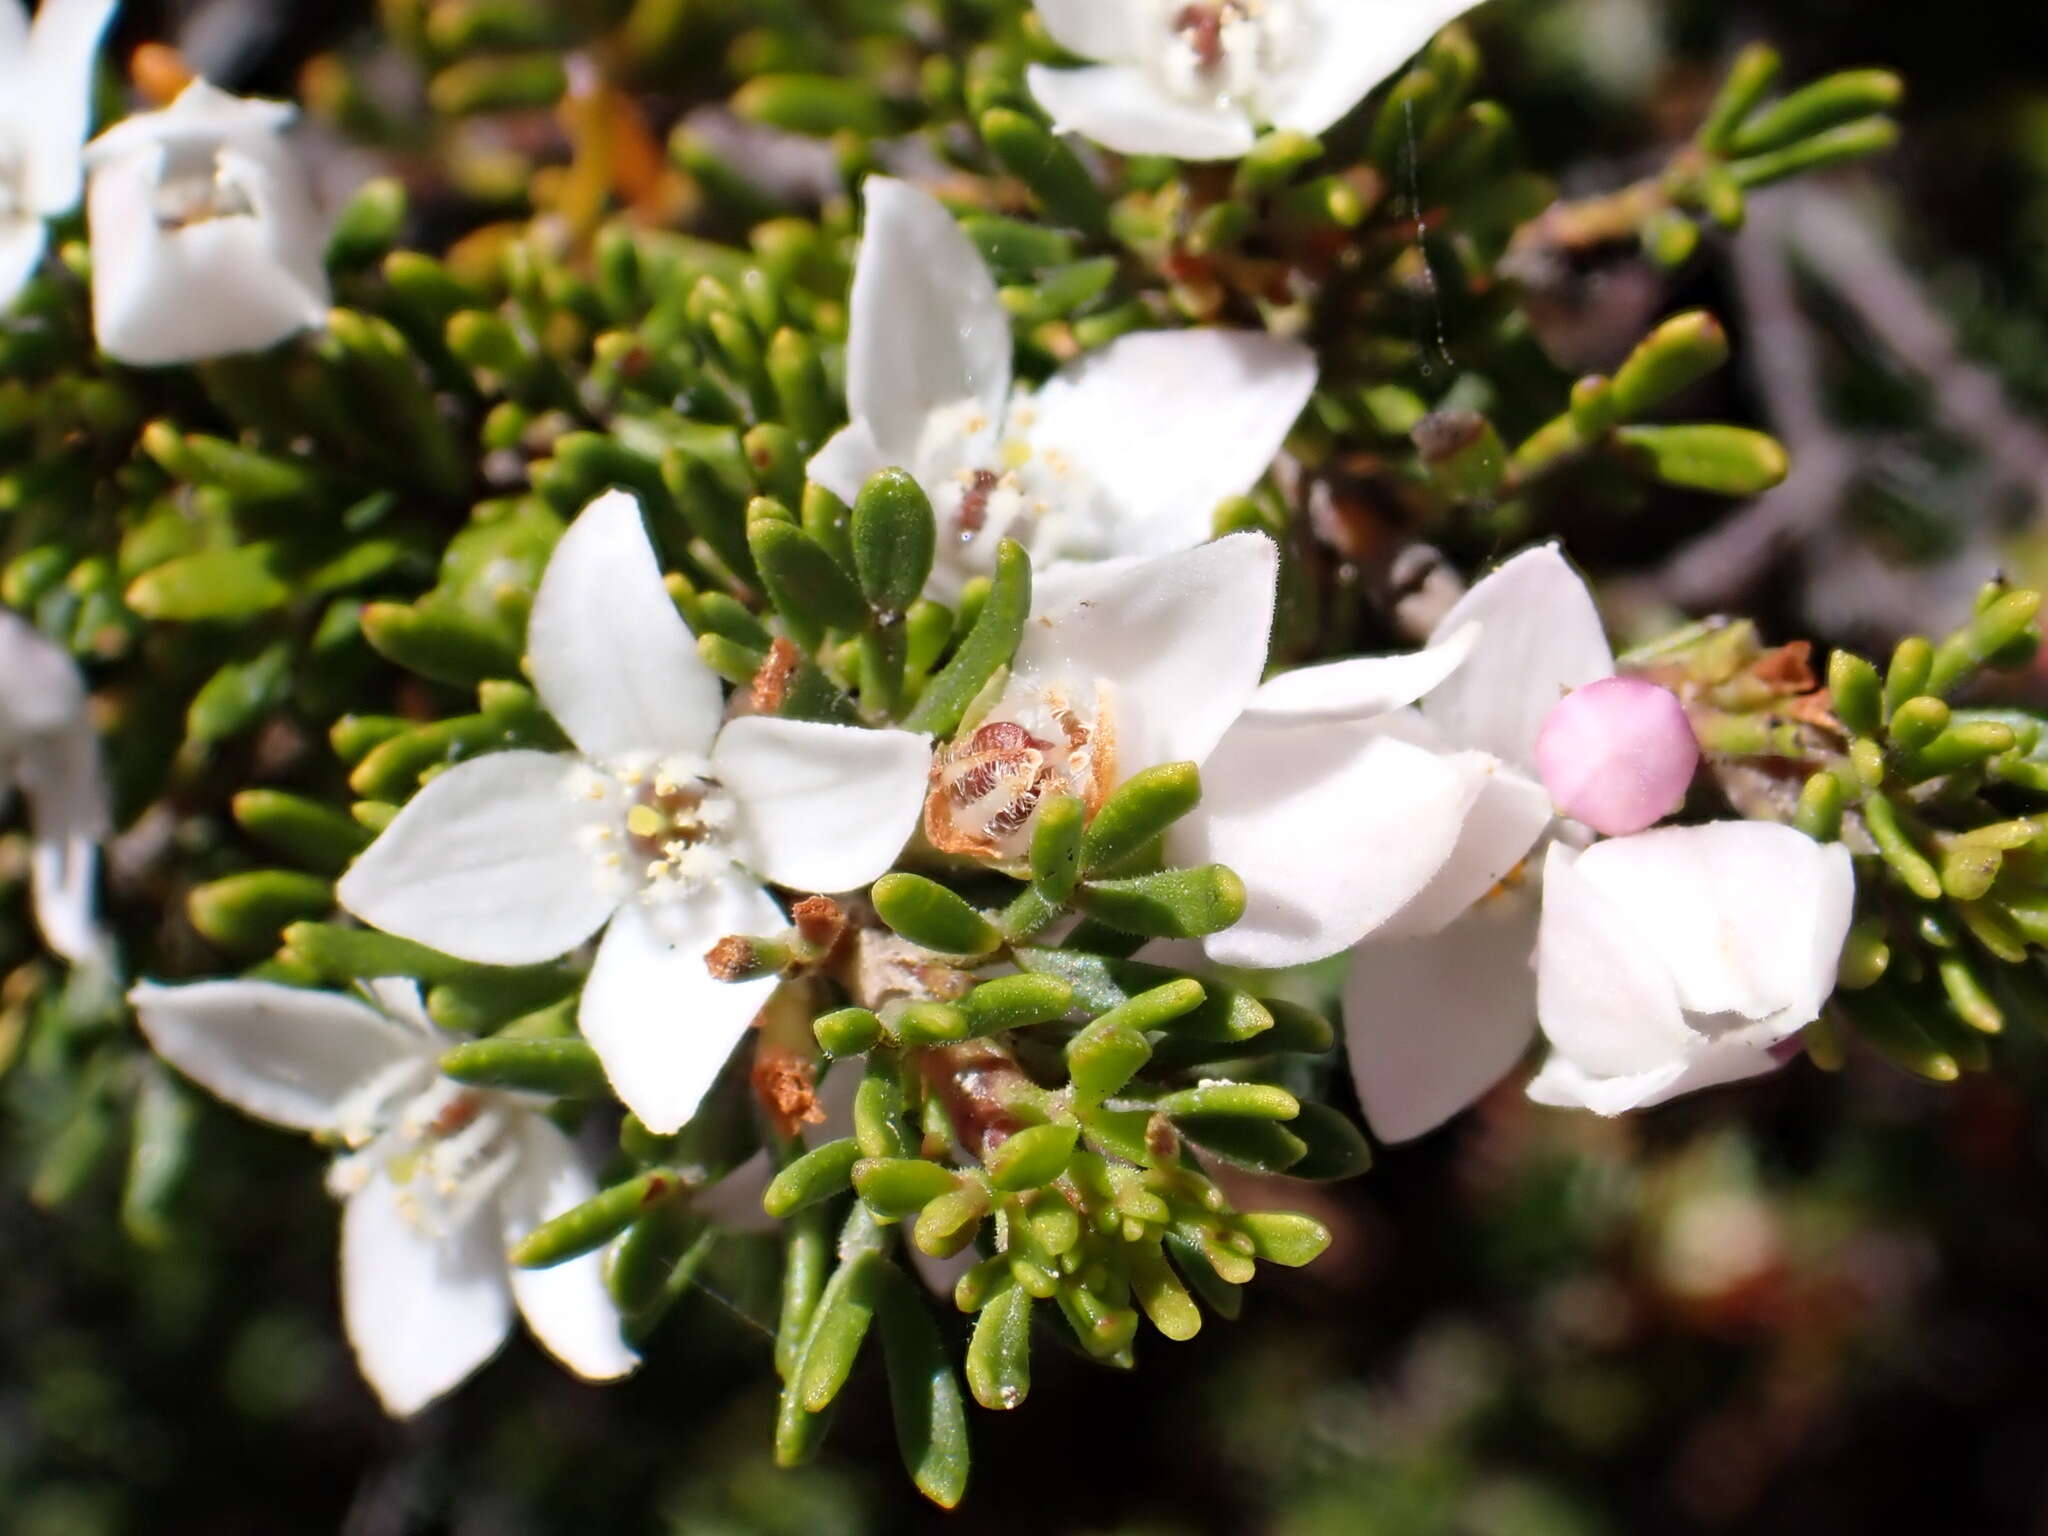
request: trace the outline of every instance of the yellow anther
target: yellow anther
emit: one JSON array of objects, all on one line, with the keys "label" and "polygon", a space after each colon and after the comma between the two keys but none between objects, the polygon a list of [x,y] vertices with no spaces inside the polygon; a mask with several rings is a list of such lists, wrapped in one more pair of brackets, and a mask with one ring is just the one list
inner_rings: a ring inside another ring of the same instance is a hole
[{"label": "yellow anther", "polygon": [[655,807],[645,804],[632,806],[627,815],[627,826],[629,833],[636,837],[650,839],[660,836],[668,827],[668,819]]},{"label": "yellow anther", "polygon": [[1010,438],[1003,443],[1000,450],[1001,460],[1005,467],[1012,470],[1020,469],[1030,461],[1032,454],[1029,444],[1021,438]]}]

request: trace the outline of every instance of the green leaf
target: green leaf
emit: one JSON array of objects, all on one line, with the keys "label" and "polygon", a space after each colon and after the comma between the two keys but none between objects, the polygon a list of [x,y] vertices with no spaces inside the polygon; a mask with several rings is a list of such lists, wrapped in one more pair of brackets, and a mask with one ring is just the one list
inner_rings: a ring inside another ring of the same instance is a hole
[{"label": "green leaf", "polygon": [[972,957],[985,956],[1001,946],[1002,936],[996,926],[952,890],[922,876],[901,872],[889,874],[876,881],[870,894],[878,916],[896,933],[916,944],[940,953]]},{"label": "green leaf", "polygon": [[970,1456],[963,1394],[923,1295],[899,1269],[886,1265],[879,1301],[879,1321],[896,1432],[906,1469],[922,1494],[944,1509],[954,1509],[966,1491]]},{"label": "green leaf", "polygon": [[851,532],[853,556],[860,586],[870,604],[883,615],[901,615],[920,597],[932,569],[937,535],[934,513],[924,491],[907,471],[893,468],[880,471],[865,482],[852,508]]},{"label": "green leaf", "polygon": [[1030,559],[1020,544],[1006,539],[999,544],[993,581],[970,630],[944,669],[928,683],[903,723],[905,729],[944,738],[953,734],[969,707],[1000,668],[1010,663],[1030,610],[1032,583]]},{"label": "green leaf", "polygon": [[786,621],[815,635],[820,628],[856,629],[868,616],[859,590],[824,547],[794,524],[756,518],[748,526],[749,544],[769,598]]},{"label": "green leaf", "polygon": [[[1100,1014],[1119,1007],[1139,994],[1185,978],[1174,971],[1136,961],[1113,959],[1077,950],[1021,947],[1012,950],[1018,965],[1033,973],[1057,977],[1070,985],[1079,1008]],[[1275,1027],[1274,1013],[1244,990],[1211,977],[1201,983],[1205,993],[1201,1005],[1164,1023],[1173,1038],[1228,1043],[1247,1041]]]},{"label": "green leaf", "polygon": [[886,137],[895,127],[884,99],[874,85],[862,79],[810,74],[764,74],[747,81],[731,96],[731,109],[742,117],[796,134],[824,138],[847,130],[865,139]]},{"label": "green leaf", "polygon": [[495,1088],[537,1093],[558,1097],[602,1097],[609,1091],[604,1069],[594,1050],[584,1040],[571,1038],[547,1039],[498,1038],[468,1042],[443,1054],[439,1070],[458,1081]]},{"label": "green leaf", "polygon": [[1778,51],[1765,43],[1750,43],[1738,54],[1699,131],[1698,140],[1702,147],[1714,152],[1726,152],[1736,132],[1750,115],[1778,75],[1782,62]]},{"label": "green leaf", "polygon": [[828,1281],[817,1308],[810,1336],[796,1375],[797,1398],[806,1412],[820,1413],[831,1404],[845,1384],[871,1324],[887,1263],[875,1250],[862,1250],[843,1263]]},{"label": "green leaf", "polygon": [[182,622],[230,622],[248,619],[284,606],[293,598],[292,585],[275,570],[276,548],[268,544],[253,544],[206,551],[173,559],[139,576],[128,588],[124,599],[136,612],[151,620]]},{"label": "green leaf", "polygon": [[1669,426],[1624,426],[1616,429],[1615,440],[1640,459],[1655,477],[1667,484],[1729,496],[1754,496],[1781,483],[1790,465],[1783,447],[1767,434],[1719,423]]},{"label": "green leaf", "polygon": [[1201,791],[1199,771],[1192,762],[1175,762],[1142,769],[1116,789],[1098,811],[1087,828],[1082,851],[1084,865],[1090,872],[1112,867],[1141,850],[1199,803]]},{"label": "green leaf", "polygon": [[1065,1056],[1073,1086],[1083,1102],[1098,1102],[1123,1088],[1152,1055],[1152,1048],[1141,1033],[1117,1023],[1113,1016],[1106,1016],[1076,1034],[1066,1047]]},{"label": "green leaf", "polygon": [[607,1254],[604,1269],[607,1286],[631,1338],[643,1341],[672,1306],[687,1291],[720,1239],[719,1230],[706,1225],[681,1204],[664,1203],[635,1221]]},{"label": "green leaf", "polygon": [[328,266],[339,269],[366,267],[382,259],[396,242],[407,214],[408,201],[404,183],[393,177],[377,177],[358,189],[335,219],[327,240],[326,259]]},{"label": "green leaf", "polygon": [[987,1152],[985,1162],[992,1182],[1000,1191],[1017,1192],[1041,1187],[1059,1176],[1073,1156],[1079,1131],[1073,1124],[1055,1123],[1024,1128]]},{"label": "green leaf", "polygon": [[1300,1112],[1300,1101],[1292,1094],[1274,1085],[1256,1083],[1210,1082],[1164,1095],[1152,1104],[1154,1111],[1175,1117],[1196,1115],[1245,1117],[1266,1120],[1291,1120]]},{"label": "green leaf", "polygon": [[1005,108],[994,108],[982,114],[980,121],[981,135],[1003,167],[1029,187],[1055,219],[1093,234],[1107,229],[1108,209],[1101,193],[1077,156],[1040,123],[1020,112]]},{"label": "green leaf", "polygon": [[1059,978],[1025,972],[982,981],[958,1001],[958,1006],[966,1013],[971,1033],[978,1037],[1063,1019],[1073,1006],[1073,989]]},{"label": "green leaf", "polygon": [[832,1057],[844,1057],[858,1055],[868,1050],[883,1037],[883,1027],[880,1018],[869,1009],[849,1007],[821,1015],[814,1020],[813,1033],[821,1048]]},{"label": "green leaf", "polygon": [[382,655],[404,668],[436,681],[465,686],[496,678],[516,678],[520,672],[520,655],[499,629],[479,621],[450,604],[428,598],[414,604],[368,603],[361,612],[362,635]]},{"label": "green leaf", "polygon": [[253,789],[237,793],[230,804],[237,823],[249,834],[276,851],[312,868],[317,874],[338,875],[372,841],[369,833],[350,817],[314,801],[275,790]]},{"label": "green leaf", "polygon": [[1176,1126],[1192,1141],[1223,1161],[1251,1171],[1271,1173],[1288,1172],[1307,1155],[1307,1143],[1278,1121],[1231,1115],[1189,1114],[1176,1119]]},{"label": "green leaf", "polygon": [[1895,109],[1904,99],[1904,83],[1897,74],[1880,68],[1839,72],[1793,92],[1747,119],[1727,142],[1727,152],[1736,158],[1750,157],[1785,148],[1834,127]]},{"label": "green leaf", "polygon": [[1082,847],[1087,818],[1084,802],[1072,795],[1060,795],[1038,804],[1029,860],[1032,883],[1045,902],[1054,907],[1063,906],[1070,897],[1081,873]]},{"label": "green leaf", "polygon": [[673,1169],[652,1169],[614,1186],[534,1229],[512,1247],[509,1256],[515,1266],[530,1269],[548,1268],[572,1260],[609,1242],[647,1211],[683,1192],[687,1186]]},{"label": "green leaf", "polygon": [[1225,866],[1214,864],[1121,879],[1085,882],[1079,890],[1079,905],[1088,915],[1118,930],[1151,938],[1198,938],[1227,929],[1242,916],[1246,899],[1245,887],[1239,877]]},{"label": "green leaf", "polygon": [[1703,311],[1692,311],[1665,320],[1634,349],[1611,379],[1609,405],[1617,421],[1632,421],[1663,403],[1725,364],[1729,351],[1726,333],[1714,316]]},{"label": "green leaf", "polygon": [[1297,1116],[1286,1123],[1287,1132],[1304,1143],[1307,1150],[1285,1170],[1290,1178],[1329,1182],[1365,1174],[1372,1164],[1372,1149],[1364,1134],[1348,1116],[1331,1106],[1312,1101],[1304,1101]]},{"label": "green leaf", "polygon": [[206,939],[223,949],[238,954],[258,954],[275,947],[286,925],[333,910],[333,887],[327,879],[291,871],[257,870],[224,877],[191,890],[186,906],[193,925]]},{"label": "green leaf", "polygon": [[779,1171],[761,1197],[764,1212],[774,1218],[783,1219],[852,1188],[852,1172],[862,1156],[862,1149],[853,1138],[845,1138],[826,1143],[801,1155]]},{"label": "green leaf", "polygon": [[1030,1387],[1030,1329],[1033,1297],[1020,1286],[1008,1281],[999,1286],[980,1309],[966,1354],[966,1378],[975,1401],[990,1411],[1005,1411],[1019,1406],[1026,1400]]},{"label": "green leaf", "polygon": [[868,1056],[863,1077],[856,1091],[853,1112],[855,1137],[863,1157],[902,1157],[914,1155],[914,1146],[904,1124],[907,1102],[893,1052],[874,1052]]},{"label": "green leaf", "polygon": [[880,1221],[897,1221],[913,1216],[932,1201],[954,1190],[959,1178],[952,1170],[923,1158],[863,1158],[852,1167],[852,1184],[858,1195]]},{"label": "green leaf", "polygon": [[1237,1228],[1251,1238],[1257,1255],[1260,1259],[1287,1267],[1303,1267],[1326,1251],[1331,1239],[1328,1229],[1308,1216],[1289,1212],[1256,1212],[1240,1215],[1236,1220]]},{"label": "green leaf", "polygon": [[430,948],[372,930],[315,922],[296,922],[282,932],[286,949],[323,975],[335,981],[363,980],[396,976],[413,978],[428,985],[451,980],[475,971],[475,966]]}]

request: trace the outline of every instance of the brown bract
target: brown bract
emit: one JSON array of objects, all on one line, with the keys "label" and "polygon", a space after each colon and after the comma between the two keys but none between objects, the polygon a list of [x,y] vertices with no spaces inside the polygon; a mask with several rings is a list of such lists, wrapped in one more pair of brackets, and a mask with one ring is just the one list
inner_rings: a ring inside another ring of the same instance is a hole
[{"label": "brown bract", "polygon": [[764,1041],[758,1050],[751,1078],[756,1097],[768,1114],[776,1131],[784,1138],[794,1138],[803,1125],[822,1123],[827,1116],[816,1095],[813,1063],[805,1056],[785,1047],[771,1045]]}]

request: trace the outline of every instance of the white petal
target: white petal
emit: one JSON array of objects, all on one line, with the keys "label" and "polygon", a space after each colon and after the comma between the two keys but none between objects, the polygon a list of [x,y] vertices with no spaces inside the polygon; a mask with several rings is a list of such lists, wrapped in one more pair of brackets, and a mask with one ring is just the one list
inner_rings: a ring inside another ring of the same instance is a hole
[{"label": "white petal", "polygon": [[1318,135],[1333,125],[1454,19],[1473,7],[1477,0],[1396,0],[1392,3],[1362,3],[1358,0],[1302,0],[1314,35],[1299,64],[1260,86],[1259,107],[1272,126]]},{"label": "white petal", "polygon": [[[587,1380],[609,1380],[630,1373],[638,1363],[638,1355],[621,1339],[619,1315],[604,1285],[602,1249],[544,1269],[510,1269],[510,1284],[516,1304],[536,1338],[564,1365]],[[544,1222],[594,1197],[596,1184],[570,1140],[538,1114],[526,1116],[517,1131],[521,1160],[499,1196],[503,1239],[508,1248]]]},{"label": "white petal", "polygon": [[1512,876],[1552,822],[1552,808],[1544,788],[1485,753],[1454,753],[1451,760],[1477,784],[1476,792],[1460,828],[1457,845],[1425,889],[1387,925],[1389,935],[1412,937],[1439,931]]},{"label": "white petal", "polygon": [[86,692],[76,661],[19,615],[0,609],[0,752],[21,738],[58,729],[84,716]]},{"label": "white petal", "polygon": [[1467,623],[1420,650],[1395,655],[1363,657],[1290,670],[1261,685],[1247,713],[1267,723],[1317,724],[1334,721],[1367,719],[1401,709],[1423,698],[1462,666],[1479,640],[1479,626]]},{"label": "white petal", "polygon": [[1786,826],[1731,820],[1702,826],[1666,828],[1598,843],[1579,858],[1578,875],[1629,914],[1674,979],[1680,1004],[1695,1015],[1736,1014],[1790,1032],[1812,1021],[1831,992],[1854,901],[1850,855],[1840,844],[1823,845]]},{"label": "white petal", "polygon": [[850,506],[870,477],[890,465],[864,422],[855,421],[831,437],[806,466],[808,478],[828,490]]},{"label": "white petal", "polygon": [[838,892],[860,889],[888,871],[917,826],[928,784],[933,745],[928,737],[898,730],[878,730],[750,715],[732,721],[720,735],[713,754],[714,773],[737,803],[736,850],[742,862],[765,879],[799,891]]},{"label": "white petal", "polygon": [[494,1224],[481,1215],[446,1237],[431,1237],[410,1222],[400,1208],[401,1193],[381,1172],[344,1202],[341,1250],[342,1301],[345,1328],[363,1374],[392,1415],[408,1416],[461,1383],[497,1351],[509,1331],[512,1311],[503,1253]]},{"label": "white petal", "polygon": [[1533,892],[1516,892],[1485,902],[1443,931],[1420,938],[1370,938],[1354,950],[1344,990],[1344,1028],[1353,1079],[1370,1128],[1384,1142],[1400,1142],[1426,1133],[1477,1099],[1514,1067],[1534,1036],[1535,980],[1530,967],[1539,914]]},{"label": "white petal", "polygon": [[721,937],[780,931],[787,920],[766,893],[745,880],[724,880],[654,909],[637,900],[623,906],[603,939],[582,996],[579,1017],[581,1031],[599,1055],[618,1098],[656,1134],[671,1134],[693,1117],[703,1097],[777,984],[773,977],[734,983],[714,981],[705,965],[705,955]]},{"label": "white petal", "polygon": [[339,904],[370,925],[480,964],[532,964],[562,954],[595,933],[628,889],[625,873],[607,869],[590,845],[599,828],[620,817],[615,804],[581,799],[571,787],[579,762],[570,756],[510,750],[456,765],[427,783],[336,885]]},{"label": "white petal", "polygon": [[1046,31],[1059,46],[1079,56],[1106,62],[1132,62],[1141,55],[1141,28],[1148,18],[1149,7],[1139,0],[1045,0],[1036,0],[1035,9]]},{"label": "white petal", "polygon": [[164,1061],[223,1100],[256,1118],[296,1130],[321,1131],[335,1127],[337,1108],[346,1096],[385,1068],[426,1054],[420,1039],[355,998],[255,981],[224,980],[171,987],[142,982],[129,993],[141,1031]]},{"label": "white petal", "polygon": [[221,161],[242,166],[256,212],[165,229],[157,219],[153,202],[165,152],[159,147],[145,147],[95,168],[87,197],[92,240],[94,328],[97,341],[106,355],[134,366],[161,366],[262,350],[324,321],[330,297],[324,272],[318,265],[318,223],[295,170],[270,167],[271,146],[222,148]]},{"label": "white petal", "polygon": [[1249,116],[1239,108],[1188,103],[1166,93],[1140,68],[1118,64],[1067,70],[1032,64],[1027,71],[1027,85],[1040,106],[1052,117],[1057,132],[1078,134],[1121,154],[1169,155],[1189,162],[1239,158],[1251,148],[1256,138]]},{"label": "white petal", "polygon": [[1275,593],[1277,550],[1264,534],[1240,533],[1184,552],[1156,557],[1057,567],[1039,574],[1030,622],[1013,662],[1012,698],[1045,685],[1063,686],[1085,697],[1097,682],[1106,682],[1112,695],[1119,776],[1159,763],[1204,760],[1254,695],[1265,663]]},{"label": "white petal", "polygon": [[105,953],[106,940],[98,922],[97,889],[98,845],[111,828],[109,801],[101,767],[98,738],[81,712],[58,727],[23,742],[15,764],[16,777],[27,800],[32,838],[31,869],[37,924],[52,951],[82,964]]},{"label": "white petal", "polygon": [[715,734],[724,708],[721,689],[667,592],[635,498],[614,490],[591,502],[557,543],[535,596],[528,628],[529,665],[540,699],[586,756],[612,762],[633,754],[705,754]]},{"label": "white petal", "polygon": [[864,186],[866,217],[851,290],[846,391],[851,418],[865,425],[887,463],[911,466],[928,416],[937,409],[969,399],[979,401],[992,416],[999,413],[1010,388],[1012,342],[1008,316],[998,300],[995,282],[978,252],[948,212],[931,195],[895,178],[870,176]]},{"label": "white petal", "polygon": [[0,314],[10,308],[33,276],[41,260],[47,241],[47,234],[43,220],[31,214],[17,214],[0,218]]},{"label": "white petal", "polygon": [[1681,1094],[1755,1077],[1776,1070],[1782,1063],[1769,1047],[1743,1035],[1715,1040],[1697,1039],[1687,1052],[1646,1071],[1628,1076],[1602,1077],[1591,1075],[1568,1059],[1553,1051],[1528,1086],[1528,1096],[1535,1102],[1565,1108],[1578,1108],[1609,1116],[1659,1104]]},{"label": "white petal", "polygon": [[1448,636],[1467,623],[1478,623],[1481,632],[1466,663],[1422,700],[1422,712],[1456,744],[1490,752],[1534,776],[1534,746],[1544,718],[1565,692],[1613,673],[1613,657],[1588,590],[1553,544],[1520,553],[1481,580],[1440,622],[1433,637]]},{"label": "white petal", "polygon": [[1675,984],[1662,958],[1648,941],[1640,916],[1585,878],[1574,865],[1582,857],[1555,843],[1548,851],[1543,876],[1542,920],[1537,953],[1539,1021],[1552,1046],[1586,1072],[1597,1076],[1624,1076],[1652,1070],[1683,1054],[1701,1037],[1686,1024]]},{"label": "white petal", "polygon": [[26,0],[0,0],[0,77],[19,71],[25,63],[31,27]]},{"label": "white petal", "polygon": [[1221,861],[1242,877],[1248,894],[1245,914],[1237,924],[1206,940],[1207,954],[1218,963],[1255,968],[1304,964],[1344,950],[1406,906],[1437,873],[1458,841],[1460,828],[1484,781],[1454,761],[1380,734],[1368,723],[1346,723],[1311,731],[1241,722],[1230,730],[1202,768],[1202,803],[1169,833],[1168,862],[1177,866]]},{"label": "white petal", "polygon": [[87,148],[87,167],[95,168],[140,150],[166,143],[233,143],[244,147],[277,138],[296,118],[296,109],[290,102],[261,98],[244,98],[223,90],[202,78],[193,78],[168,106],[155,112],[131,114],[97,136]]},{"label": "white petal", "polygon": [[1252,488],[1265,473],[1316,386],[1317,368],[1314,352],[1297,342],[1259,332],[1193,329],[1129,334],[1055,375],[1034,401],[1033,445],[1065,454],[1102,495],[1110,522],[1111,553],[1156,554],[1191,547],[1210,537],[1217,505]]},{"label": "white petal", "polygon": [[61,213],[77,205],[82,181],[81,155],[91,117],[95,58],[118,0],[45,0],[37,13],[28,46],[28,78],[33,88],[28,184],[36,211],[48,215]]},{"label": "white petal", "polygon": [[359,985],[386,1019],[411,1031],[418,1039],[428,1042],[442,1042],[445,1036],[427,1014],[420,985],[415,979],[401,977],[366,979]]}]

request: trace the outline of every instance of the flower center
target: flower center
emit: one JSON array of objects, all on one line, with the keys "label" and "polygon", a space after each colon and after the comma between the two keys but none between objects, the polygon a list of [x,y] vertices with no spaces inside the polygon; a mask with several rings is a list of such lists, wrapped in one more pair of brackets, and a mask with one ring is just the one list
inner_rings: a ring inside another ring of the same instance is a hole
[{"label": "flower center", "polygon": [[1039,689],[998,705],[997,716],[941,750],[934,762],[925,811],[926,836],[940,851],[1011,862],[1027,856],[1038,812],[1049,800],[1066,794],[1080,797],[1091,816],[1107,796],[1115,770],[1115,739],[1107,684],[1096,684],[1092,701],[1078,701],[1056,688]]},{"label": "flower center", "polygon": [[1033,443],[1031,433],[1037,416],[1026,393],[1014,396],[999,422],[973,400],[937,411],[928,422],[917,451],[917,477],[930,496],[942,535],[935,563],[943,581],[956,585],[993,569],[995,552],[1002,538],[1016,539],[1041,563],[1060,558],[1094,558],[1106,553],[1094,488],[1062,452]]},{"label": "flower center", "polygon": [[1286,65],[1296,52],[1299,23],[1296,0],[1165,0],[1162,18],[1165,37],[1156,61],[1161,80],[1174,95],[1193,101],[1224,103],[1247,97],[1260,81]]},{"label": "flower center", "polygon": [[631,760],[602,769],[582,764],[573,776],[572,793],[588,800],[611,803],[619,808],[618,820],[605,819],[590,829],[590,847],[607,877],[624,874],[647,900],[658,902],[697,888],[733,864],[725,841],[733,820],[733,805],[703,759],[670,757],[657,760]]},{"label": "flower center", "polygon": [[160,227],[169,232],[229,217],[254,217],[254,203],[241,177],[223,158],[218,146],[207,144],[173,144],[166,147],[163,165],[153,196],[152,207]]},{"label": "flower center", "polygon": [[328,1171],[329,1189],[338,1196],[353,1194],[381,1171],[398,1189],[400,1213],[423,1235],[443,1238],[464,1225],[498,1192],[516,1165],[519,1150],[513,1133],[519,1108],[503,1095],[473,1088],[439,1076],[426,1058],[396,1064],[359,1087],[341,1107],[338,1130],[347,1152]]}]

